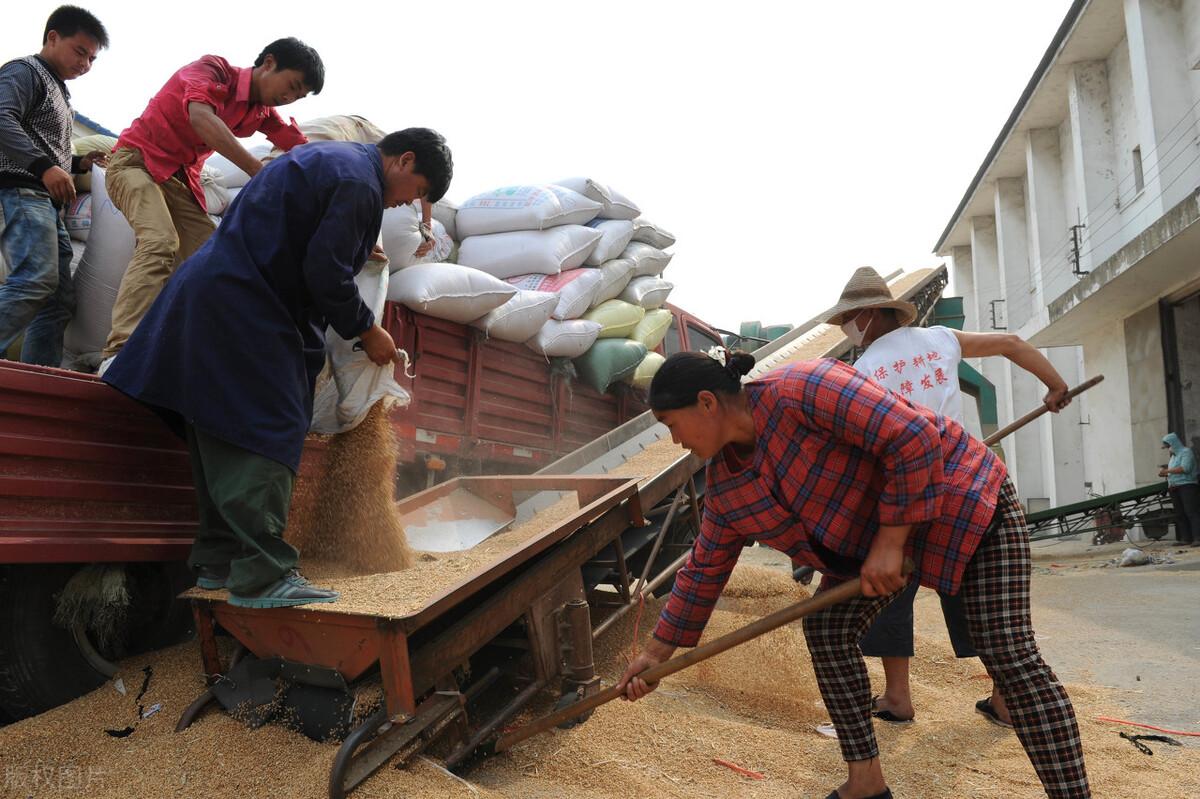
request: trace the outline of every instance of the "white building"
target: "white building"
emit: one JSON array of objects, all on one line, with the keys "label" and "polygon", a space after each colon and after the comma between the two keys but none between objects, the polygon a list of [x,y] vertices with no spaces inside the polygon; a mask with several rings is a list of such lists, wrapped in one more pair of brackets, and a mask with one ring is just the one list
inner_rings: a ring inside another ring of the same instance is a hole
[{"label": "white building", "polygon": [[[1161,436],[1172,430],[1195,442],[1200,438],[1200,183],[1200,0],[1077,0],[1070,11],[934,249],[952,260],[953,291],[965,298],[966,330],[1008,329],[1042,348],[1071,385],[1101,373],[1106,379],[1057,417],[1048,416],[1007,440],[1003,448],[1023,500],[1034,510],[1158,482]],[[1001,425],[1037,405],[1044,392],[1037,380],[1000,358],[976,366],[996,385]]]}]

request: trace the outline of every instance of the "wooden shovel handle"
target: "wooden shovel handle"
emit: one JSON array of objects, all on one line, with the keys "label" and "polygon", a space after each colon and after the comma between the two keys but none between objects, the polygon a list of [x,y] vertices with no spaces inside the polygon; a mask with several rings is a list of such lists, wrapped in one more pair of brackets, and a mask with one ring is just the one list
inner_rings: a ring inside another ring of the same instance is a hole
[{"label": "wooden shovel handle", "polygon": [[[1049,409],[1043,404],[1036,409],[1026,414],[1020,418],[984,439],[984,443],[989,446],[994,444],[1046,413]],[[1104,380],[1104,375],[1098,375],[1068,391],[1066,398],[1072,398],[1096,385]]]}]

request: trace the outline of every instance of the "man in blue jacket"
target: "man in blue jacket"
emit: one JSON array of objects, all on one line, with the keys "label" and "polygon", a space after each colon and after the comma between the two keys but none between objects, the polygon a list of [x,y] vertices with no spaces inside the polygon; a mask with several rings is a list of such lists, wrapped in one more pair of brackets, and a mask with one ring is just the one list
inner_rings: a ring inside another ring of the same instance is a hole
[{"label": "man in blue jacket", "polygon": [[395,360],[395,344],[360,298],[354,280],[379,237],[383,209],[420,200],[433,204],[445,194],[452,175],[452,156],[443,138],[432,130],[415,128],[390,134],[376,145],[334,142],[307,144],[268,164],[235,199],[215,234],[180,266],[102,379],[155,410],[187,439],[200,511],[200,527],[189,560],[201,588],[229,588],[231,604],[246,607],[279,607],[337,600],[337,593],[312,586],[297,572],[298,551],[282,539],[303,443],[310,424],[315,380],[325,361],[324,329],[331,327],[345,339],[360,339],[368,357],[379,366]]},{"label": "man in blue jacket", "polygon": [[1159,476],[1166,477],[1176,516],[1176,538],[1178,542],[1200,547],[1200,480],[1197,461],[1193,450],[1185,445],[1175,433],[1170,433],[1163,437],[1163,448],[1172,451],[1168,465],[1159,471]]}]

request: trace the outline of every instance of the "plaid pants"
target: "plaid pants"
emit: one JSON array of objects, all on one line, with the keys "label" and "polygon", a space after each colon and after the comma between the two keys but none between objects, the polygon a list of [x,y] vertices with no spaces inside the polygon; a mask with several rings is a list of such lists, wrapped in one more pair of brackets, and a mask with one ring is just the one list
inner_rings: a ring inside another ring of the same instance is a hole
[{"label": "plaid pants", "polygon": [[[1048,795],[1054,799],[1078,799],[1090,796],[1077,724],[1068,695],[1038,651],[1031,623],[1029,595],[1031,564],[1024,516],[1011,483],[1006,479],[1001,490],[994,521],[966,569],[961,590],[971,636],[983,664],[1005,698],[1017,735]],[[861,597],[805,618],[803,626],[821,694],[836,728],[844,761],[861,761],[879,756],[870,714],[871,692],[867,668],[857,643],[880,611],[897,595],[877,598]],[[823,578],[820,591],[836,582]]]}]

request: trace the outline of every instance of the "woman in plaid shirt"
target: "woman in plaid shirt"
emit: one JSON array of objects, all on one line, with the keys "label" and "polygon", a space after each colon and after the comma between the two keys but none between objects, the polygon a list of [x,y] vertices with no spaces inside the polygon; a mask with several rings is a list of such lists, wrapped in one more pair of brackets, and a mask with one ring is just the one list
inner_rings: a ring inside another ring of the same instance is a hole
[{"label": "woman in plaid shirt", "polygon": [[890,799],[872,727],[870,683],[858,642],[877,614],[906,585],[900,571],[906,555],[916,563],[915,577],[928,587],[964,597],[972,639],[986,668],[1008,698],[1015,728],[1049,797],[1090,797],[1075,715],[1067,694],[1038,651],[1029,617],[1030,558],[1024,517],[1003,464],[956,422],[909,403],[836,360],[816,360],[787,366],[742,385],[755,360],[747,352],[679,353],[666,360],[651,384],[650,405],[677,442],[709,462],[704,516],[699,536],[650,641],[621,678],[627,700],[640,699],[655,688],[635,675],[670,657],[677,646],[695,646],[743,547],[756,541],[788,554],[796,565],[812,565],[825,574],[819,589],[860,576],[864,596],[805,618],[803,626],[820,690],[833,720],[850,776],[828,799]]}]

